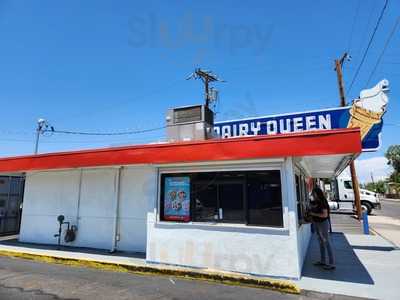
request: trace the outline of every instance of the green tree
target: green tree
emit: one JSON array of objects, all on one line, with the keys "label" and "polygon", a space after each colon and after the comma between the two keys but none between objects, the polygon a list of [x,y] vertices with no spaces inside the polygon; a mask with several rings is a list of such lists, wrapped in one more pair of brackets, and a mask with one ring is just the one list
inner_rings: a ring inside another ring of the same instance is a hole
[{"label": "green tree", "polygon": [[392,166],[394,170],[390,177],[391,181],[400,183],[400,145],[391,145],[387,150],[385,154],[385,156],[388,160],[388,164]]},{"label": "green tree", "polygon": [[385,192],[385,182],[384,180],[380,180],[376,182],[370,182],[365,184],[363,187],[368,190],[382,194],[386,193]]}]

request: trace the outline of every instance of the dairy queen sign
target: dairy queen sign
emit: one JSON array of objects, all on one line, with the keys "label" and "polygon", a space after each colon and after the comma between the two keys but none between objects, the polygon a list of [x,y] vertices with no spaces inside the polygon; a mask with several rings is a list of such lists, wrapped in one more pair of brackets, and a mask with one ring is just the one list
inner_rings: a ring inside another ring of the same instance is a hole
[{"label": "dairy queen sign", "polygon": [[303,131],[336,129],[343,128],[352,128],[359,127],[361,132],[362,145],[363,151],[376,151],[380,145],[380,135],[383,125],[382,117],[385,113],[388,101],[387,93],[389,84],[387,80],[383,80],[371,89],[363,90],[360,94],[360,98],[353,101],[351,106],[285,114],[267,116],[228,121],[216,122],[214,126],[214,130],[217,135],[223,138],[228,138],[242,136],[265,135],[272,135]]}]

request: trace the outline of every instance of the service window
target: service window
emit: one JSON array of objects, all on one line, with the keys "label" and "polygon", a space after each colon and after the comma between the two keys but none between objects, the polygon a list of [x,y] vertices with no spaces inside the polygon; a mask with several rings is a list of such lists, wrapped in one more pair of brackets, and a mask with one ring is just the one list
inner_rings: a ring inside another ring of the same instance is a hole
[{"label": "service window", "polygon": [[247,188],[248,198],[247,196],[248,212],[248,224],[253,225],[259,225],[283,227],[282,206],[282,195],[280,173],[277,169],[272,171],[258,172],[252,172],[248,174]]},{"label": "service window", "polygon": [[[161,179],[160,219],[164,221],[201,222],[215,222],[244,224],[258,226],[266,226],[283,227],[282,200],[281,179],[279,170],[262,171],[207,172],[191,173],[162,174]],[[182,183],[183,178],[187,179]]]},{"label": "service window", "polygon": [[306,213],[310,204],[309,193],[306,180],[306,177],[299,175],[296,174],[295,177],[296,188],[297,204],[297,211],[298,215],[299,225],[306,223],[305,216]]}]

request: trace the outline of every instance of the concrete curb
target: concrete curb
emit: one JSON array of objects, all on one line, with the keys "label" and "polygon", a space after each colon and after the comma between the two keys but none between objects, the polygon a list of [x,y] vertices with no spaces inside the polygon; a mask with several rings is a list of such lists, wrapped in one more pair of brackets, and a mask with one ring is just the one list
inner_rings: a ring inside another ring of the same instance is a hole
[{"label": "concrete curb", "polygon": [[400,199],[396,198],[384,198],[379,200],[385,201],[400,202]]},{"label": "concrete curb", "polygon": [[171,268],[173,267],[164,268],[160,266],[137,265],[123,264],[90,260],[86,260],[45,255],[28,253],[19,251],[5,250],[0,250],[0,255],[8,257],[19,258],[42,262],[59,264],[80,267],[86,267],[117,272],[122,272],[145,275],[153,274],[155,275],[172,276],[187,279],[193,279],[221,283],[229,285],[241,285],[245,286],[269,289],[292,294],[301,294],[301,289],[295,284],[288,280],[284,280],[272,279],[263,277],[249,276],[226,272],[207,271],[192,269],[188,270],[183,268]]},{"label": "concrete curb", "polygon": [[376,235],[381,237],[382,238],[390,244],[392,245],[395,250],[400,250],[400,247],[399,247],[389,239],[377,231],[377,230],[370,226],[369,229],[372,232]]}]

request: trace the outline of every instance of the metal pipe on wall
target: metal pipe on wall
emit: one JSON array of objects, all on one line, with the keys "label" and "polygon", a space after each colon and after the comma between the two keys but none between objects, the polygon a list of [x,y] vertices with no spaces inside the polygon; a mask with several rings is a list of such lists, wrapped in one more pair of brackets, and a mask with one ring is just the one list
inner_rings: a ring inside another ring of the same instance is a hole
[{"label": "metal pipe on wall", "polygon": [[119,239],[118,236],[119,234],[118,229],[119,209],[120,198],[121,192],[120,194],[121,186],[121,176],[123,167],[119,167],[118,171],[116,175],[115,184],[114,186],[116,191],[116,195],[115,200],[116,198],[115,209],[113,231],[112,245],[110,251],[111,252],[115,252],[116,250],[117,243]]},{"label": "metal pipe on wall", "polygon": [[81,194],[82,189],[82,185],[83,169],[80,169],[79,181],[78,188],[78,195],[77,204],[76,221],[76,225],[79,229],[80,210]]}]

